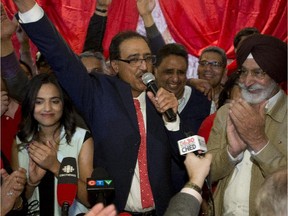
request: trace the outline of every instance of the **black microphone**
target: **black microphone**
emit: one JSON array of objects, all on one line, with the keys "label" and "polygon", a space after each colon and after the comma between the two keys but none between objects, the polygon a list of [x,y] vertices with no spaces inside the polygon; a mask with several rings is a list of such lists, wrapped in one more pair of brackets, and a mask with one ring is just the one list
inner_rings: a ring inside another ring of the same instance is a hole
[{"label": "black microphone", "polygon": [[[145,85],[146,85],[148,90],[153,92],[154,95],[156,95],[158,90],[158,88],[155,82],[155,78],[153,74],[149,72],[148,72],[144,74],[143,73],[142,80]],[[177,117],[172,108],[169,108],[169,109],[165,111],[165,114],[168,119],[169,122],[171,122],[175,121]]]},{"label": "black microphone", "polygon": [[78,183],[77,170],[76,159],[72,157],[65,157],[62,161],[60,166],[58,178],[57,191],[57,197],[58,203],[61,207],[61,215],[64,216],[68,216],[69,208],[72,204],[76,196]]},{"label": "black microphone", "polygon": [[102,202],[105,206],[111,203],[113,197],[115,192],[114,183],[113,179],[111,177],[105,169],[101,167],[98,167],[94,169],[92,173],[91,178],[87,178],[87,188],[89,199],[90,204],[93,205],[98,204],[96,203]]}]

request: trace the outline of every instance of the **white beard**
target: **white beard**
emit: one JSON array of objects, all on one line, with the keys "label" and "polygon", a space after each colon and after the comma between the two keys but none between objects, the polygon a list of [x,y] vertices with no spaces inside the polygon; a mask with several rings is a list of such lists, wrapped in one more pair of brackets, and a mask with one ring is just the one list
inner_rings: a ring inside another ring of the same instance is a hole
[{"label": "white beard", "polygon": [[[251,104],[258,104],[270,98],[273,91],[277,86],[277,83],[273,80],[270,84],[270,85],[266,87],[262,85],[259,84],[255,84],[251,86],[247,87],[242,83],[238,83],[241,88],[241,93],[244,100]],[[255,94],[249,92],[252,90],[261,90],[260,92]]]}]

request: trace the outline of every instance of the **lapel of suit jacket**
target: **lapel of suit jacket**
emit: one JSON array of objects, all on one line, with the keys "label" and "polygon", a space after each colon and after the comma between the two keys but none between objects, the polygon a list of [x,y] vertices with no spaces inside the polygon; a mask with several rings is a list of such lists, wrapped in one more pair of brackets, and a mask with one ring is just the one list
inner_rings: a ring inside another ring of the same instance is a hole
[{"label": "lapel of suit jacket", "polygon": [[[163,114],[158,113],[158,112],[151,101],[150,100],[146,94],[145,98],[146,102],[146,126],[147,142],[147,146],[148,146],[151,140],[151,136],[153,136],[154,132],[153,128],[157,127],[159,125],[159,121],[161,125],[162,115]],[[159,120],[160,117],[160,122]]]},{"label": "lapel of suit jacket", "polygon": [[[116,84],[117,91],[122,102],[123,107],[126,111],[127,117],[128,115],[131,122],[137,131],[139,132],[137,117],[135,110],[133,98],[130,85],[126,83],[119,79],[119,80]],[[124,124],[123,127],[125,127]]]}]

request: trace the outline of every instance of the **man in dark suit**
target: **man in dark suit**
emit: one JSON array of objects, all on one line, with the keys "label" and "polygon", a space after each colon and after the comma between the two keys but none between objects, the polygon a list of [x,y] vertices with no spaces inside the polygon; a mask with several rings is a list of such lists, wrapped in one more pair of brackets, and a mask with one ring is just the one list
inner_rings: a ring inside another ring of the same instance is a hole
[{"label": "man in dark suit", "polygon": [[[168,122],[163,114],[166,110],[170,108],[177,112],[178,101],[174,94],[160,87],[155,97],[151,92],[145,93],[146,88],[141,79],[144,73],[151,71],[155,58],[152,54],[145,37],[133,32],[126,32],[116,35],[112,41],[109,49],[111,65],[118,77],[111,77],[100,74],[89,75],[79,59],[67,45],[39,6],[32,0],[19,1],[15,0],[20,12],[17,17],[25,31],[48,61],[61,84],[70,96],[90,127],[95,141],[94,165],[106,168],[113,178],[115,185],[115,203],[119,212],[124,210],[135,213],[150,212],[145,215],[163,215],[164,212],[173,193],[171,178],[171,152],[177,157],[178,153],[176,141],[184,137],[179,128],[180,120],[178,116],[176,122]],[[133,99],[139,99],[146,129],[147,153],[147,165],[149,181],[153,197],[153,204],[144,209],[141,200],[138,159],[137,158],[141,138]]]}]

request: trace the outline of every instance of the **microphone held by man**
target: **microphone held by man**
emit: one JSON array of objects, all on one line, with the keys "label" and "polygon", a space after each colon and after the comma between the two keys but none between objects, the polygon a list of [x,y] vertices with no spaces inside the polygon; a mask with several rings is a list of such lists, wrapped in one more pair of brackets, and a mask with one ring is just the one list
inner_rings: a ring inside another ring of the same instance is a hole
[{"label": "microphone held by man", "polygon": [[[149,72],[144,74],[143,73],[142,80],[145,85],[146,85],[148,90],[150,91],[155,95],[157,94],[158,88],[155,82],[155,78],[153,74]],[[167,117],[169,122],[171,122],[175,121],[177,117],[173,110],[171,108],[165,111],[166,118]]]}]

